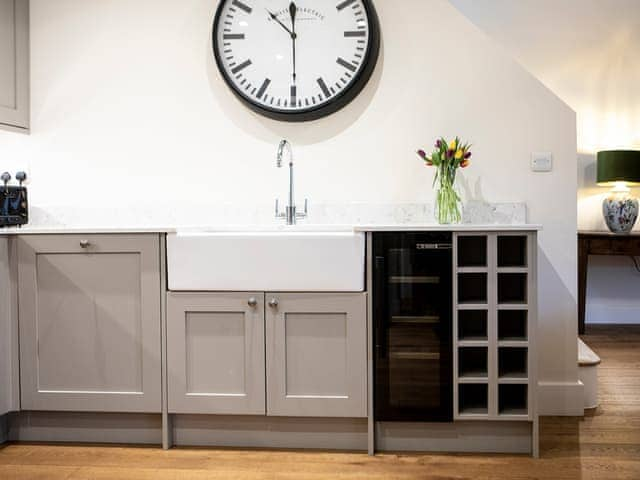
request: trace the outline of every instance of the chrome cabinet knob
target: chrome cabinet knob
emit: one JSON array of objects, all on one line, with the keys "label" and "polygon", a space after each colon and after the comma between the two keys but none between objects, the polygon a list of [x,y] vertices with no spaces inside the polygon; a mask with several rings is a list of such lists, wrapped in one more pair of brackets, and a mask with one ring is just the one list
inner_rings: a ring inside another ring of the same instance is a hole
[{"label": "chrome cabinet knob", "polygon": [[79,242],[81,248],[85,249],[89,247],[91,244],[89,240],[83,239]]},{"label": "chrome cabinet knob", "polygon": [[277,299],[276,298],[272,298],[268,303],[268,305],[272,308],[277,308],[279,303]]},{"label": "chrome cabinet knob", "polygon": [[250,297],[247,302],[249,306],[253,308],[257,306],[257,299],[254,297]]}]

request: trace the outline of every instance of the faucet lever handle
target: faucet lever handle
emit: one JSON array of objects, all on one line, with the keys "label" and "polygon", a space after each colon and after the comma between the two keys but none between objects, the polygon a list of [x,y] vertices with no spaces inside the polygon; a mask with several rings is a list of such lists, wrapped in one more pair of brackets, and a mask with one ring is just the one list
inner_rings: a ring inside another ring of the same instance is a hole
[{"label": "faucet lever handle", "polygon": [[308,200],[309,199],[305,198],[304,205],[304,211],[300,213],[296,213],[296,217],[299,218],[306,218],[308,215]]},{"label": "faucet lever handle", "polygon": [[276,198],[275,203],[275,218],[284,218],[285,216],[284,212],[280,212],[279,205],[279,199]]}]

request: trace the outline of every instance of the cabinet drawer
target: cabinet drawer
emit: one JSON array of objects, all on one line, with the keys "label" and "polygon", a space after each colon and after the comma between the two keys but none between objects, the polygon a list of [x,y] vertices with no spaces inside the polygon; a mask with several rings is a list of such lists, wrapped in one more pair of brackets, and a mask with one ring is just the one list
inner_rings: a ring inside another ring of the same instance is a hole
[{"label": "cabinet drawer", "polygon": [[612,247],[610,239],[602,238],[589,239],[589,253],[597,255],[606,255],[611,253]]},{"label": "cabinet drawer", "polygon": [[44,235],[20,236],[21,243],[28,245],[38,254],[49,253],[91,253],[95,254],[106,253],[125,253],[129,252],[140,253],[151,248],[158,249],[157,244],[159,240],[159,236],[155,234],[133,235],[83,234],[71,234],[67,235]]},{"label": "cabinet drawer", "polygon": [[627,237],[627,238],[612,239],[611,244],[611,250],[613,254],[622,255],[637,255],[640,251],[640,240]]},{"label": "cabinet drawer", "polygon": [[19,294],[21,398],[23,410],[103,411],[108,412],[161,412],[160,334],[161,320],[160,239],[158,235],[44,235],[40,236],[20,236],[18,243],[18,282]]}]

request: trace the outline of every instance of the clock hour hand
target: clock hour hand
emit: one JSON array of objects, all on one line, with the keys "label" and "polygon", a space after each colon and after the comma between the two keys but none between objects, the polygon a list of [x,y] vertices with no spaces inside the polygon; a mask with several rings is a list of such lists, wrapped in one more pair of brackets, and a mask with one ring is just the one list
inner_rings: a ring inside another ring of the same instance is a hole
[{"label": "clock hour hand", "polygon": [[275,14],[266,9],[267,13],[268,13],[272,20],[276,21],[293,39],[294,33],[285,25],[279,20]]}]

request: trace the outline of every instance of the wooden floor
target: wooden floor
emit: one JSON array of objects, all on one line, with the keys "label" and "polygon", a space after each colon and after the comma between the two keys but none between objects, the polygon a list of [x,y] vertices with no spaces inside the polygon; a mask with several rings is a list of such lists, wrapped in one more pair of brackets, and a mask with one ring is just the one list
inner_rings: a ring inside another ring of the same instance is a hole
[{"label": "wooden floor", "polygon": [[591,327],[584,339],[602,358],[600,390],[601,407],[583,419],[569,418],[543,418],[541,424],[541,457],[538,461],[525,456],[491,455],[400,455],[388,454],[372,457],[359,453],[326,453],[279,451],[192,449],[183,448],[165,451],[155,448],[132,448],[101,446],[52,446],[16,444],[0,447],[0,479],[100,479],[117,480],[154,479],[260,479],[277,478],[303,480],[308,479],[511,479],[640,479],[640,327]]}]

